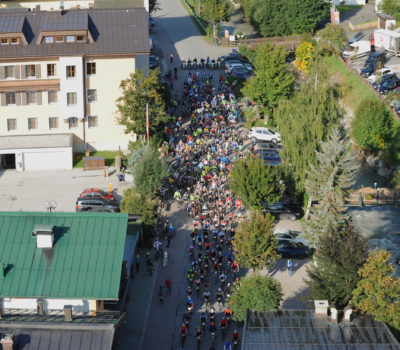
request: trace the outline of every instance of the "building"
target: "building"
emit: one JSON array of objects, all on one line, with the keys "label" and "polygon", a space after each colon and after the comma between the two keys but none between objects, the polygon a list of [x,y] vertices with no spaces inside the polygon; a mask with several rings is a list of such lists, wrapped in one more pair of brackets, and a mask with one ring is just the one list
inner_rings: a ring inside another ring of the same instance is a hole
[{"label": "building", "polygon": [[263,349],[276,350],[297,350],[301,349],[308,350],[360,350],[364,349],[375,350],[398,350],[400,345],[384,323],[375,321],[372,317],[355,317],[350,321],[343,320],[339,322],[326,314],[323,316],[316,313],[312,310],[276,310],[267,312],[247,311],[241,347],[242,350],[259,350]]},{"label": "building", "polygon": [[[72,147],[74,152],[83,152],[87,150],[109,150],[126,149],[131,136],[124,133],[124,128],[117,123],[116,100],[121,94],[119,87],[121,80],[125,79],[137,69],[148,69],[149,40],[147,11],[143,8],[139,9],[100,9],[48,11],[8,10],[0,11],[0,118],[0,137],[12,135],[15,142],[27,143],[27,139],[34,135],[41,135],[28,142],[35,151],[35,170],[46,169],[63,169],[72,167],[72,162],[54,162],[47,160],[54,158],[54,148],[58,148],[52,135],[65,134],[72,134]],[[16,152],[14,148],[0,149],[0,155],[6,155],[0,163],[6,162],[9,167],[15,164],[16,170],[30,170],[31,156],[23,150]],[[46,141],[48,136],[54,140],[48,148]]]},{"label": "building", "polygon": [[121,302],[124,295],[124,285],[133,260],[136,241],[140,233],[140,223],[136,222],[129,228],[128,222],[129,218],[128,214],[112,213],[64,213],[24,212],[1,212],[0,217],[0,337],[6,334],[12,335],[15,349],[39,349],[110,350],[115,333],[124,318]]}]

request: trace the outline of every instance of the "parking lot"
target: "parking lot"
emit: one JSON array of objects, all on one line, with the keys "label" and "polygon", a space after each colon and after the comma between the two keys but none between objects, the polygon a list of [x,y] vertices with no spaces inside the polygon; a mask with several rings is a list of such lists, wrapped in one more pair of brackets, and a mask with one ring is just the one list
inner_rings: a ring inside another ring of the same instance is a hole
[{"label": "parking lot", "polygon": [[14,170],[9,170],[0,172],[0,211],[46,211],[45,201],[55,201],[57,204],[56,211],[64,211],[68,212],[75,211],[75,204],[77,198],[84,188],[97,187],[105,190],[109,189],[110,182],[113,190],[116,194],[116,196],[120,201],[124,188],[129,187],[129,184],[119,184],[116,174],[111,171],[111,175],[107,179],[103,170],[84,171],[81,169],[75,169],[71,170],[28,172],[19,173]]}]

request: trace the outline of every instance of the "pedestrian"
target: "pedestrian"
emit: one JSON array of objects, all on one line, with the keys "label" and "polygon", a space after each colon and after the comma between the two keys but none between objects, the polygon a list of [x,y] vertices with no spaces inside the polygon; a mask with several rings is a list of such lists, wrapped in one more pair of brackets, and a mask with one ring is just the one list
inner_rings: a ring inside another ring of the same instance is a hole
[{"label": "pedestrian", "polygon": [[172,65],[174,57],[174,56],[171,52],[170,57],[170,62]]},{"label": "pedestrian", "polygon": [[288,259],[287,266],[289,278],[293,273],[293,263],[292,259]]},{"label": "pedestrian", "polygon": [[166,293],[164,294],[167,296],[171,294],[171,291],[172,283],[170,278],[168,278],[165,282]]},{"label": "pedestrian", "polygon": [[136,270],[138,273],[139,269],[141,260],[140,255],[141,254],[137,254],[136,257]]},{"label": "pedestrian", "polygon": [[163,268],[165,268],[167,266],[168,262],[168,253],[165,249],[164,253],[163,264]]}]

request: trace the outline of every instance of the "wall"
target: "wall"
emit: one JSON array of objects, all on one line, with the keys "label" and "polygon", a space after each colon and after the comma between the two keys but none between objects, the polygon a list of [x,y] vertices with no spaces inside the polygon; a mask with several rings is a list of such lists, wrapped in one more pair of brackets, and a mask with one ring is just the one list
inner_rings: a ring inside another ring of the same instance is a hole
[{"label": "wall", "polygon": [[86,62],[91,61],[96,63],[96,75],[86,76],[85,89],[97,89],[97,101],[93,103],[87,103],[86,108],[86,116],[98,116],[98,128],[87,128],[86,133],[86,140],[92,149],[103,150],[110,150],[127,149],[128,142],[135,139],[133,135],[128,135],[124,133],[124,128],[117,123],[117,111],[116,102],[117,98],[121,96],[121,91],[119,87],[122,80],[127,79],[131,73],[135,72],[135,57],[129,57],[125,58],[101,58],[87,59]]},{"label": "wall", "polygon": [[[63,310],[65,305],[73,305],[73,311],[81,311],[83,312],[96,311],[96,300],[65,299],[39,299],[44,301],[43,304],[44,311],[51,310]],[[2,309],[20,309],[37,310],[37,298],[3,298],[2,305]]]},{"label": "wall", "polygon": [[364,5],[366,4],[366,0],[332,0],[332,3],[336,6],[341,5],[344,1],[344,5]]}]

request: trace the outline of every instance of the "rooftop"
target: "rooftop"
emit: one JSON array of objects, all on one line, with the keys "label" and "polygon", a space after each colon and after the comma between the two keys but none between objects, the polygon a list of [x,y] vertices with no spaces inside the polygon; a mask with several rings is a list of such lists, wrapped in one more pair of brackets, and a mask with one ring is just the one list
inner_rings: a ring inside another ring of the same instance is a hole
[{"label": "rooftop", "polygon": [[[128,9],[91,9],[56,11],[0,11],[0,33],[20,33],[26,40],[27,44],[9,45],[2,45],[0,52],[0,58],[31,57],[74,55],[119,54],[143,54],[150,53],[148,25],[148,16],[145,8],[132,8]],[[88,32],[89,41],[79,42],[61,42],[45,43],[41,39],[45,33],[59,32],[61,36],[63,31],[67,33],[84,31]]]},{"label": "rooftop", "polygon": [[[117,300],[119,291],[121,272],[126,236],[128,215],[119,213],[78,213],[14,212],[0,212],[0,262],[5,264],[5,277],[0,279],[0,297],[31,298],[67,298]],[[32,232],[37,224],[53,225],[54,243],[53,248],[37,248],[36,237],[32,236]]]},{"label": "rooftop", "polygon": [[260,350],[264,349],[273,350],[298,350],[302,349],[306,350],[372,350],[376,349],[383,350],[398,350],[400,346],[385,324],[377,321],[370,317],[358,317],[350,322],[345,322],[335,323],[326,318],[320,317],[314,317],[314,310],[276,310],[268,312],[249,312],[248,314],[243,337],[243,350]]}]

